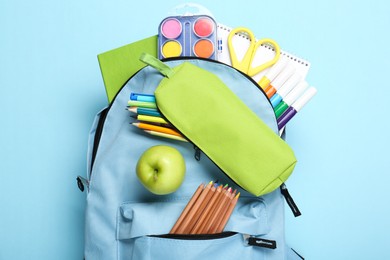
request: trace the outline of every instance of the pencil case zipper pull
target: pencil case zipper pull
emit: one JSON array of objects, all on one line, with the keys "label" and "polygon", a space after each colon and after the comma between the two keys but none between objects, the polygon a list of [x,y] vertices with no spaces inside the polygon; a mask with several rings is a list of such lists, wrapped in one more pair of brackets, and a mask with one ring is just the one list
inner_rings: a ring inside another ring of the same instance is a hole
[{"label": "pencil case zipper pull", "polygon": [[78,177],[76,178],[78,187],[82,193],[83,192],[84,192],[86,186],[87,190],[89,190],[89,181],[86,179],[80,176],[76,176]]},{"label": "pencil case zipper pull", "polygon": [[292,211],[295,217],[297,217],[301,215],[301,213],[299,209],[294,201],[287,188],[285,184],[283,183],[280,187],[281,192],[285,199],[288,205]]},{"label": "pencil case zipper pull", "polygon": [[194,158],[198,161],[200,161],[201,156],[201,152],[200,148],[195,145],[194,144],[195,155],[194,153]]}]

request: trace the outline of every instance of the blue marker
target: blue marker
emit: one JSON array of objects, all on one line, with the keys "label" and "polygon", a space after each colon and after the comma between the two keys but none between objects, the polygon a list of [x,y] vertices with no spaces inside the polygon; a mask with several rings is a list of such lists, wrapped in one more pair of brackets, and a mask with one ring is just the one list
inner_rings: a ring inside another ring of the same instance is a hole
[{"label": "blue marker", "polygon": [[156,102],[155,97],[154,95],[149,94],[145,94],[131,93],[130,96],[130,100],[138,101],[149,102]]}]

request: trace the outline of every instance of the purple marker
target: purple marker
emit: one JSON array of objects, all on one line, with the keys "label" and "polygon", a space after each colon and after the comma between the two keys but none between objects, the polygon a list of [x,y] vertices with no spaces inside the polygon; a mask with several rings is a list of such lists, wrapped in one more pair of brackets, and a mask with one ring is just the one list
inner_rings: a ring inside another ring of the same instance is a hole
[{"label": "purple marker", "polygon": [[303,95],[294,102],[278,119],[277,121],[279,130],[283,128],[302,108],[303,106],[307,104],[307,103],[317,92],[317,90],[313,87],[311,87],[305,91]]}]

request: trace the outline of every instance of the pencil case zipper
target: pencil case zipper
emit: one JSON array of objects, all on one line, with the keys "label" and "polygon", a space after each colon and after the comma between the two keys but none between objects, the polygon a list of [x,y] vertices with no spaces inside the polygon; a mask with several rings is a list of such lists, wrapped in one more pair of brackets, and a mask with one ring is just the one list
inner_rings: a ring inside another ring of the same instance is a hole
[{"label": "pencil case zipper", "polygon": [[[141,69],[132,75],[121,87],[107,108],[103,110],[98,123],[94,139],[93,149],[91,161],[91,167],[90,171],[92,177],[92,171],[99,145],[101,136],[103,131],[104,124],[107,116],[110,110],[118,95],[121,91],[132,78],[137,75],[139,71],[143,69],[142,67]],[[182,60],[205,60],[211,62],[218,63],[232,68],[240,73],[251,81],[258,89],[259,92],[260,90],[267,99],[271,106],[272,105],[265,92],[251,77],[244,73],[227,64],[214,60],[205,58],[189,57],[174,57],[172,58],[162,59],[163,62],[169,61]],[[201,156],[199,148],[195,147],[197,157]]]},{"label": "pencil case zipper", "polygon": [[[115,96],[109,106],[102,111],[99,119],[94,138],[93,148],[92,152],[90,173],[89,180],[83,178],[78,175],[77,182],[79,187],[82,192],[84,189],[84,185],[89,185],[89,181],[91,179],[96,156],[98,149],[104,126],[107,116],[110,110],[118,95],[128,82],[144,68],[142,68],[135,73],[124,83]],[[173,58],[169,58],[161,60],[163,61],[190,60],[207,60],[205,61],[221,64],[229,67],[237,71],[253,83],[257,90],[261,92],[266,98],[270,105],[272,105],[264,90],[253,79],[253,78],[229,65],[215,60],[205,58],[187,57],[175,57]],[[287,203],[296,217],[302,214],[299,210],[293,199],[289,193],[285,184],[280,187],[281,192],[285,199]],[[199,162],[201,155],[201,149],[198,147],[189,139],[183,135],[194,147],[195,152],[193,157]],[[225,174],[233,183],[237,184],[231,177]],[[221,168],[212,160],[210,159],[213,163],[217,167],[223,172]],[[163,117],[169,122],[165,117],[165,116]]]}]

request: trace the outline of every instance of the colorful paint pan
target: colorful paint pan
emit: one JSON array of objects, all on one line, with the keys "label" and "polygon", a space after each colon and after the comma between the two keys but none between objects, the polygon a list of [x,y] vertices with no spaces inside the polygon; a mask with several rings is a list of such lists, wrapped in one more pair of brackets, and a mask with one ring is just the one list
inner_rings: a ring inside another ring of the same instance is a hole
[{"label": "colorful paint pan", "polygon": [[211,35],[214,31],[215,28],[214,23],[210,18],[206,17],[203,17],[199,18],[195,21],[193,30],[198,37],[207,37]]},{"label": "colorful paint pan", "polygon": [[196,15],[192,16],[173,16],[165,18],[160,24],[158,38],[158,53],[160,59],[173,57],[188,56],[192,56],[204,58],[217,59],[216,55],[217,43],[217,26],[215,21],[210,16],[204,15]]},{"label": "colorful paint pan", "polygon": [[179,37],[182,32],[182,25],[179,20],[178,20],[174,18],[168,18],[170,19],[166,19],[161,25],[161,32],[165,37],[169,39],[173,39]]},{"label": "colorful paint pan", "polygon": [[182,48],[181,44],[177,41],[174,41],[173,40],[165,42],[161,49],[161,52],[165,58],[175,57],[180,56],[182,52]]},{"label": "colorful paint pan", "polygon": [[210,40],[206,39],[201,39],[197,41],[194,46],[193,49],[195,56],[203,58],[209,58],[214,52],[214,46],[212,42]]}]

